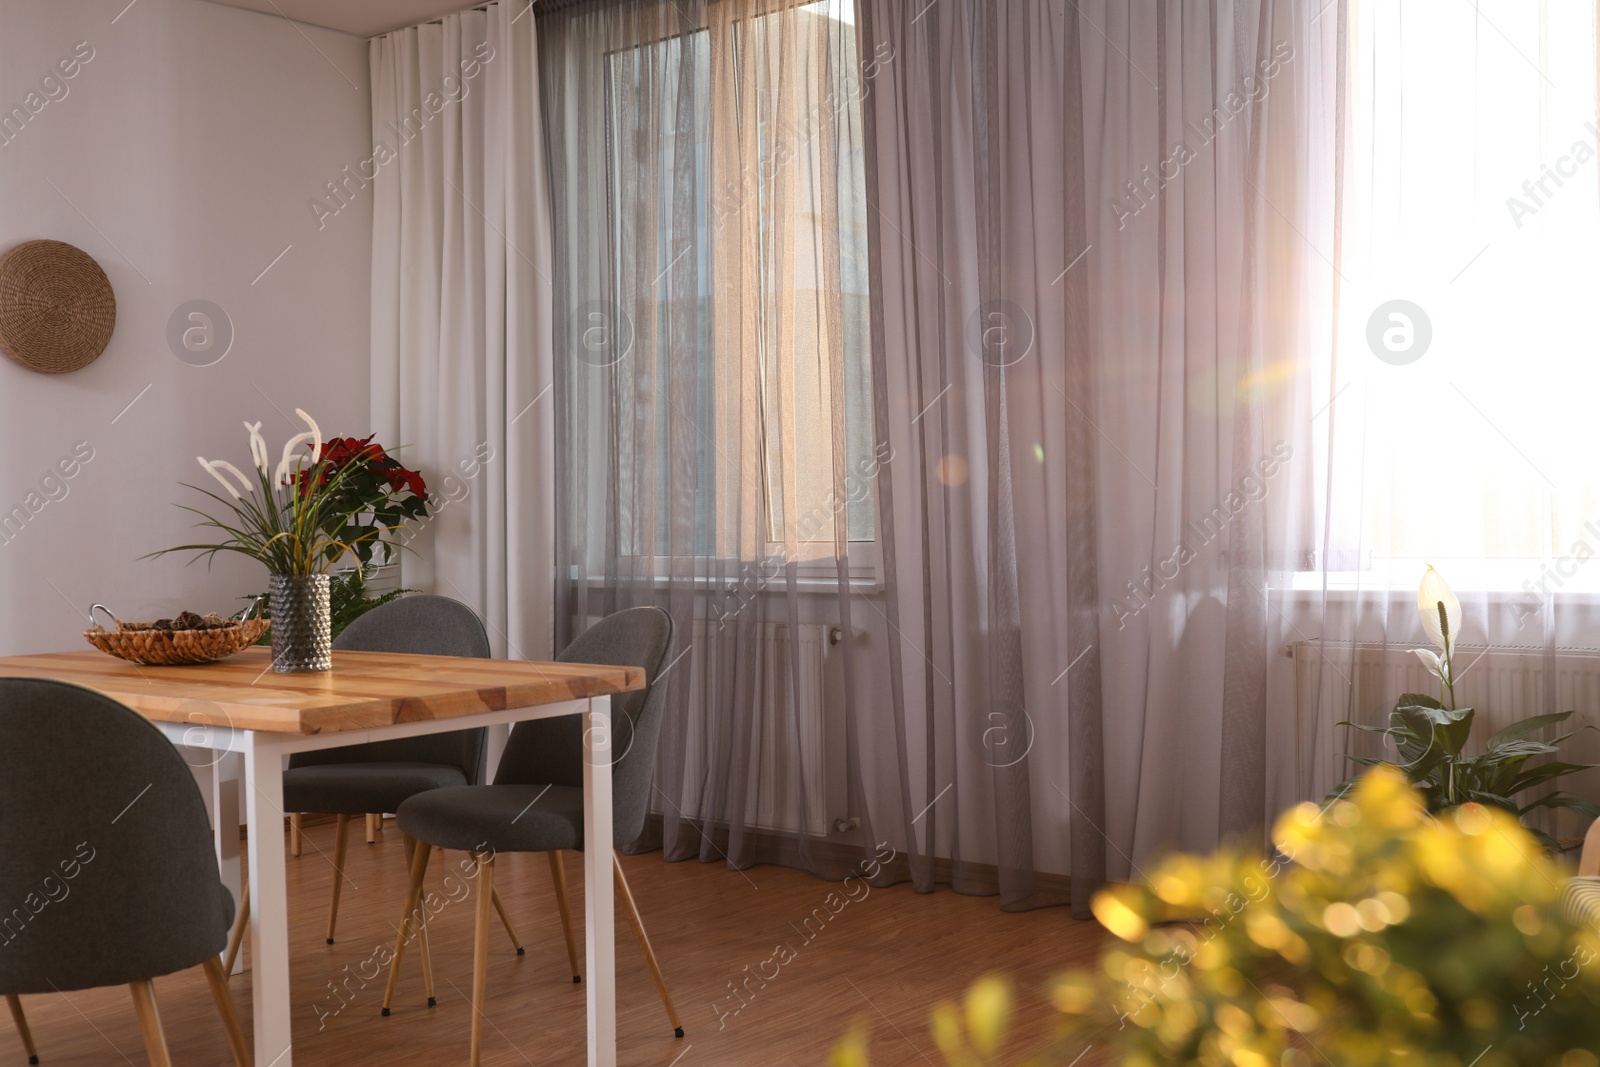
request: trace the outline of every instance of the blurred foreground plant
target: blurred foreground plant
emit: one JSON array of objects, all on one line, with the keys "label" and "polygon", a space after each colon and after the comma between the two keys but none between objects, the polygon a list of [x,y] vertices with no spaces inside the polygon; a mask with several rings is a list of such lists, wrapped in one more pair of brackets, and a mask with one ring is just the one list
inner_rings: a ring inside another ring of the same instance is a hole
[{"label": "blurred foreground plant", "polygon": [[[974,986],[963,1008],[940,1004],[932,1014],[935,1042],[951,1067],[1070,1063],[1089,1045],[1124,1067],[1310,1067],[1322,1064],[1356,1067],[1600,1067],[1600,935],[1564,921],[1556,905],[1565,876],[1509,812],[1471,803],[1434,818],[1401,771],[1383,766],[1364,775],[1348,797],[1324,809],[1304,803],[1282,816],[1273,834],[1282,861],[1225,851],[1210,857],[1173,856],[1153,871],[1148,886],[1114,886],[1095,897],[1094,914],[1119,940],[1103,953],[1099,972],[1064,976],[1050,988],[1059,1028],[1051,1047],[1024,1057],[1000,1058],[1011,1019],[1010,995],[1001,979],[986,978]],[[864,1067],[866,1034],[857,1029],[834,1051],[833,1067]]]}]

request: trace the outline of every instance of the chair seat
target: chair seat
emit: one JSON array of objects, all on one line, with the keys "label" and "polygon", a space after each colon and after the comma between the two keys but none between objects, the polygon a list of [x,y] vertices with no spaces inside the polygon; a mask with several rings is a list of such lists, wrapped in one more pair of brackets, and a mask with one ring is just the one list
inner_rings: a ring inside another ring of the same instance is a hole
[{"label": "chair seat", "polygon": [[1568,919],[1577,925],[1600,931],[1600,877],[1574,877],[1567,882],[1561,900],[1561,909]]},{"label": "chair seat", "polygon": [[468,784],[465,775],[456,767],[438,764],[401,762],[375,762],[371,763],[327,764],[290,768],[283,775],[284,811],[349,815],[363,815],[370,812],[396,812],[407,799],[427,791]]},{"label": "chair seat", "polygon": [[405,833],[435,847],[464,851],[525,852],[583,849],[583,796],[581,788],[537,785],[487,785],[437,789],[414,796],[395,809],[398,826]]}]

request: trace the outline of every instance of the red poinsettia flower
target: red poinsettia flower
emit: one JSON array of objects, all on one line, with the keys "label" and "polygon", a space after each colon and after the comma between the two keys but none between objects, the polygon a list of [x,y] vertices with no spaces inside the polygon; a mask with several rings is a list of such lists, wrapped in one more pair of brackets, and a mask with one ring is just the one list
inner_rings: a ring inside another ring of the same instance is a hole
[{"label": "red poinsettia flower", "polygon": [[388,454],[381,445],[373,443],[373,434],[365,438],[335,437],[324,442],[315,467],[300,473],[300,491],[307,492],[314,471],[318,488],[325,488],[336,475],[341,478],[341,493],[374,506],[400,493],[408,492],[420,500],[426,497],[426,485],[420,474],[405,467]]}]

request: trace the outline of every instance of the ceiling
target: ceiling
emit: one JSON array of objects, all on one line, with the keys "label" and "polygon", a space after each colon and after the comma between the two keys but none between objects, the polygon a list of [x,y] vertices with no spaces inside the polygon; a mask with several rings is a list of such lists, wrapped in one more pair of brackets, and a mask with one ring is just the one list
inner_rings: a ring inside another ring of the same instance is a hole
[{"label": "ceiling", "polygon": [[309,24],[329,28],[362,37],[370,37],[402,27],[425,22],[475,6],[482,0],[208,0],[213,3],[284,17]]}]

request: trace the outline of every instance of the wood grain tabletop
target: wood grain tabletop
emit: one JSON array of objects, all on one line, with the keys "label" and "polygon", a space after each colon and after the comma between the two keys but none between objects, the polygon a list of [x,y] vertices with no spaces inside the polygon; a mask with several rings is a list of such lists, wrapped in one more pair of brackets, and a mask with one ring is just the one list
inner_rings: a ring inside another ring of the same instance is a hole
[{"label": "wood grain tabletop", "polygon": [[308,735],[448,718],[637,690],[645,687],[645,672],[641,668],[334,650],[332,671],[300,674],[277,674],[270,670],[270,649],[253,646],[225,660],[209,664],[181,666],[139,666],[93,650],[0,657],[0,677],[44,678],[77,684],[109,696],[152,720]]}]

